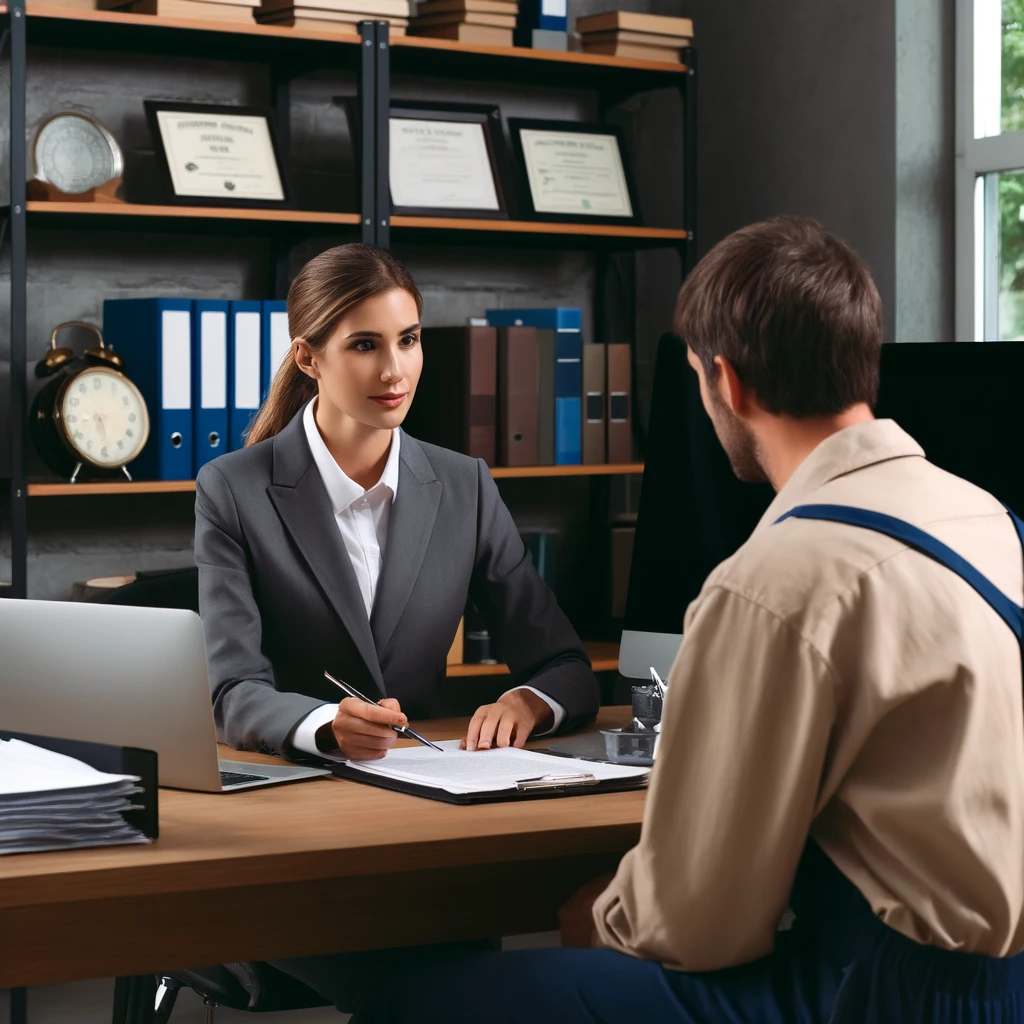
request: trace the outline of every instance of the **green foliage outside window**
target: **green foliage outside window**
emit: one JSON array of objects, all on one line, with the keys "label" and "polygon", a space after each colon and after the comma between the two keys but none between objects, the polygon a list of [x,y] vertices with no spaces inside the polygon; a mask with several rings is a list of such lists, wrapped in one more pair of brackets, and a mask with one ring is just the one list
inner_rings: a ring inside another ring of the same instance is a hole
[{"label": "green foliage outside window", "polygon": [[[998,180],[999,232],[999,334],[1001,340],[1024,338],[1024,218],[1024,171],[1000,174]],[[1001,126],[1003,132],[1024,130],[1024,0],[1002,0],[1002,75]]]}]

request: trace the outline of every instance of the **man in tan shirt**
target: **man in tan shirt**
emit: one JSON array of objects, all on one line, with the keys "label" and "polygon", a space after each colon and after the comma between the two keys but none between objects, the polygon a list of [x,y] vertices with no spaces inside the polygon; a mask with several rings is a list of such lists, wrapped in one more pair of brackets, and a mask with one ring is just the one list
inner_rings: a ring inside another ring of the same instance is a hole
[{"label": "man in tan shirt", "polygon": [[[847,246],[809,221],[782,219],[752,226],[727,238],[691,273],[680,294],[675,330],[686,341],[708,413],[738,477],[771,482],[778,495],[747,542],[712,573],[686,614],[683,643],[670,675],[661,736],[640,842],[623,859],[614,879],[586,886],[563,911],[563,941],[590,948],[487,955],[412,982],[420,1009],[435,997],[446,1022],[469,1020],[486,992],[488,1021],[782,1023],[1024,1020],[1024,886],[1024,712],[1021,641],[1024,531],[992,495],[929,464],[920,446],[893,421],[873,419],[881,338],[881,304],[866,267]],[[374,1021],[412,1019],[402,982]],[[778,930],[788,907],[796,912],[791,929]],[[1016,458],[1017,439],[1007,439],[1007,459]]]}]

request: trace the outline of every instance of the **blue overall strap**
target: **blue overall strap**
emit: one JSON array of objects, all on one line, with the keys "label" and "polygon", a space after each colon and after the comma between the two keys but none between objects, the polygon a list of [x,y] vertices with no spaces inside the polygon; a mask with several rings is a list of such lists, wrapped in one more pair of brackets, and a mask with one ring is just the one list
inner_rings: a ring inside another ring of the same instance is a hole
[{"label": "blue overall strap", "polygon": [[1024,523],[1014,512],[1004,505],[1004,507],[1013,522],[1020,540],[1023,550],[1024,548]]},{"label": "blue overall strap", "polygon": [[[1010,627],[1024,650],[1024,609],[1015,604],[970,563],[946,545],[922,530],[898,518],[873,511],[849,506],[825,504],[808,504],[793,508],[777,519],[776,524],[790,518],[825,520],[861,527],[887,535],[928,556],[952,570],[980,594]],[[1024,548],[1024,524],[1011,513],[1017,531]]]}]

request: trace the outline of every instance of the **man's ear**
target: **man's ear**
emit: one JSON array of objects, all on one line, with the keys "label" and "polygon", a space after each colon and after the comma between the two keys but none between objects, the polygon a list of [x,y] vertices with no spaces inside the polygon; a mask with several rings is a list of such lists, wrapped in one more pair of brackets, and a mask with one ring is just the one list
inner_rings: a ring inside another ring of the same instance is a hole
[{"label": "man's ear", "polygon": [[750,397],[746,389],[740,380],[733,365],[726,357],[719,355],[714,357],[714,364],[718,371],[717,378],[713,385],[717,390],[721,400],[734,414],[742,417],[748,414],[750,410]]},{"label": "man's ear", "polygon": [[295,363],[302,372],[313,379],[319,379],[320,375],[316,362],[314,350],[304,338],[298,337],[292,339],[292,352]]}]

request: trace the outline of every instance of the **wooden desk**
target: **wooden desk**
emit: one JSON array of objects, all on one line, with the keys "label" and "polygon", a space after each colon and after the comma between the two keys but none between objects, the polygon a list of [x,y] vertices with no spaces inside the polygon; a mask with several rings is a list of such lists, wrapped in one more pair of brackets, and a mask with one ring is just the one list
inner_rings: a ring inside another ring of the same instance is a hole
[{"label": "wooden desk", "polygon": [[[332,778],[219,795],[161,790],[160,839],[152,845],[0,857],[0,989],[88,978],[139,974],[229,960],[263,959],[512,934],[555,928],[557,907],[580,885],[614,866],[639,837],[645,793],[633,792],[462,807],[421,799]],[[415,726],[431,739],[461,736],[465,720],[446,720]],[[625,723],[627,708],[605,708],[598,717],[599,728]]]}]

